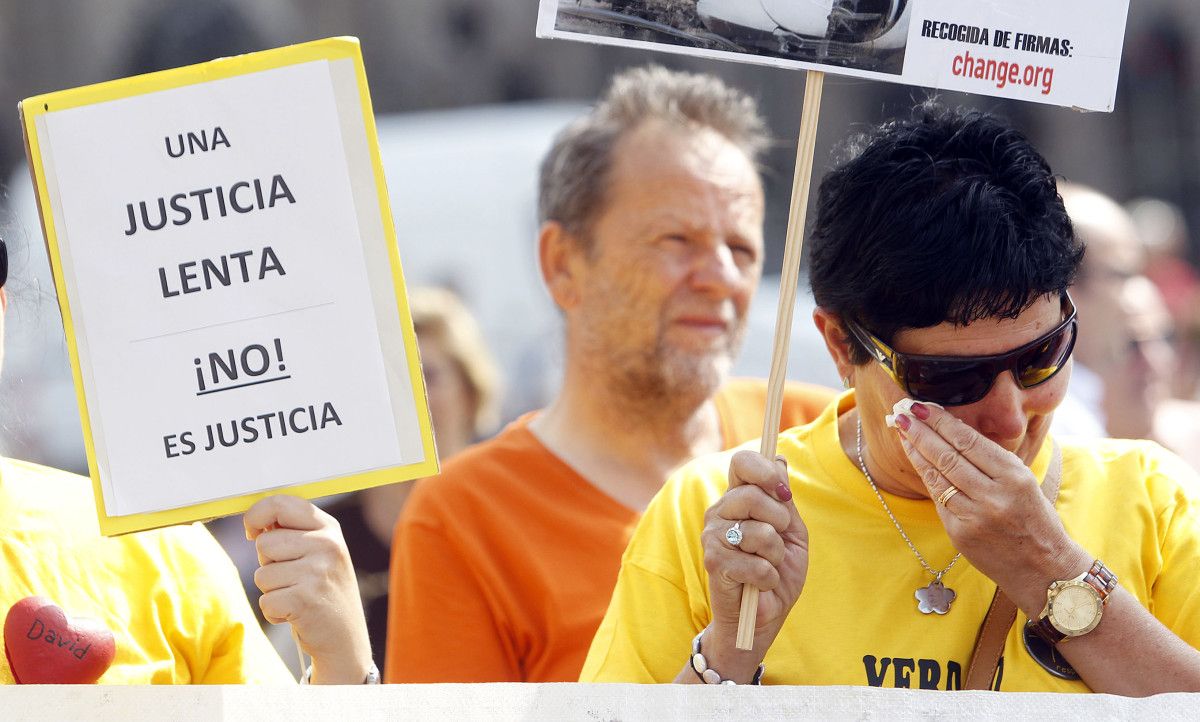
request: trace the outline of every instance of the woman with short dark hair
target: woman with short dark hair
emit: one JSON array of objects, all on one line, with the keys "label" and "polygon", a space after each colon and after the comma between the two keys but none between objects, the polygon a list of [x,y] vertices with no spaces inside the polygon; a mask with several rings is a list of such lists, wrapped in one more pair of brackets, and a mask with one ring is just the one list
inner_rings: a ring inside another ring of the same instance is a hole
[{"label": "woman with short dark hair", "polygon": [[[811,245],[811,282],[818,307],[813,317],[848,388],[814,423],[782,433],[774,463],[750,451],[700,459],[674,476],[650,506],[626,552],[615,595],[584,667],[584,681],[658,681],[864,685],[964,689],[971,662],[983,663],[970,685],[1006,690],[1092,691],[1134,695],[1200,689],[1200,482],[1185,464],[1153,443],[1141,441],[1056,442],[1047,435],[1051,416],[1066,392],[1077,313],[1067,292],[1082,256],[1049,166],[1023,136],[992,116],[928,107],[853,141],[850,160],[828,174],[821,185]],[[743,583],[761,589],[752,651],[734,649]],[[983,661],[977,643],[994,654]]]}]

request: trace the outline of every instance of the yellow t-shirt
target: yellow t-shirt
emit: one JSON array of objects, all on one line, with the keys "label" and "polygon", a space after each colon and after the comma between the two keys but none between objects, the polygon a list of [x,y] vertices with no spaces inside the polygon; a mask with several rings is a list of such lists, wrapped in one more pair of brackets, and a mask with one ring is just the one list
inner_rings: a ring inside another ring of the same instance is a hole
[{"label": "yellow t-shirt", "polygon": [[[61,606],[69,617],[88,617],[102,621],[115,635],[116,658],[99,683],[120,684],[201,683],[210,684],[259,683],[290,683],[295,682],[262,632],[250,608],[232,562],[208,532],[199,524],[107,538],[99,534],[90,481],[77,475],[24,462],[0,458],[0,618],[21,598],[40,594]],[[0,656],[0,684],[15,681],[6,659]]]},{"label": "yellow t-shirt", "polygon": [[[845,455],[838,440],[837,415],[853,406],[852,393],[831,404],[815,422],[780,434],[778,451],[788,458],[791,490],[810,535],[810,562],[805,588],[765,659],[767,684],[849,685],[941,689],[959,689],[969,663],[974,641],[996,587],[964,558],[942,580],[958,594],[946,616],[920,614],[913,592],[931,581],[889,519],[859,469]],[[1063,443],[1063,481],[1056,506],[1069,535],[1118,575],[1120,582],[1164,624],[1191,645],[1200,646],[1200,480],[1183,462],[1151,442],[1105,440],[1086,444]],[[699,459],[676,473],[649,506],[627,549],[611,603],[591,647],[580,680],[587,682],[666,682],[672,680],[686,664],[692,638],[710,622],[708,583],[700,541],[704,511],[725,492],[731,451]],[[998,689],[1009,691],[1086,692],[1086,685],[1053,677],[1027,654],[1020,636],[1026,617],[1020,613],[1006,642]],[[936,570],[944,567],[956,554],[931,502],[884,496],[916,547]],[[1031,468],[1042,479],[1052,455],[1048,441]]]}]

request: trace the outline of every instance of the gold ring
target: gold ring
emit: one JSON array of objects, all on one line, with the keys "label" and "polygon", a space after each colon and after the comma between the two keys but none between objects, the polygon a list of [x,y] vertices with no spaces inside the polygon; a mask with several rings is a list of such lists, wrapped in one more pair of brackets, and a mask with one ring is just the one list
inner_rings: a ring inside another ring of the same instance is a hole
[{"label": "gold ring", "polygon": [[948,502],[948,500],[960,491],[959,488],[951,484],[947,489],[942,492],[936,500],[936,503],[944,507]]}]

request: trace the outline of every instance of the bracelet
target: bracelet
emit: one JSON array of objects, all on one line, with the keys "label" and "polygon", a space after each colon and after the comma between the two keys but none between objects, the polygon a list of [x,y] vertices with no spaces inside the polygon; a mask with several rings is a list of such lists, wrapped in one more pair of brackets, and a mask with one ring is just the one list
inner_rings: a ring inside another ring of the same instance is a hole
[{"label": "bracelet", "polygon": [[[735,681],[722,679],[719,673],[708,667],[706,659],[701,650],[701,641],[705,630],[701,630],[692,641],[692,651],[689,662],[691,667],[703,684],[722,685],[736,685]],[[750,685],[761,685],[762,678],[765,672],[765,664],[759,664],[757,669],[751,680]]]},{"label": "bracelet", "polygon": [[[365,678],[362,684],[367,685],[377,685],[381,683],[381,676],[375,663],[373,661],[368,670]],[[311,663],[307,668],[299,683],[302,685],[311,685],[312,667]]]}]

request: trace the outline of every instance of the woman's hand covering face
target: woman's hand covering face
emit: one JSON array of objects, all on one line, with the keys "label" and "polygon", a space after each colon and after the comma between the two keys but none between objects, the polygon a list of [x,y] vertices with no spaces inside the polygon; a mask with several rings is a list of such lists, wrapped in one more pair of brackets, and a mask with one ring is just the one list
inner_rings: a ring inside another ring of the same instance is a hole
[{"label": "woman's hand covering face", "polygon": [[954,546],[981,572],[997,583],[1027,613],[1040,613],[1049,581],[1077,574],[1076,567],[1087,568],[1091,559],[1068,536],[1052,504],[1041,492],[1038,479],[1018,456],[995,443],[947,411],[916,402],[909,413],[899,414],[896,419],[903,449],[933,499],[938,500],[951,484],[960,490],[936,508]]}]

